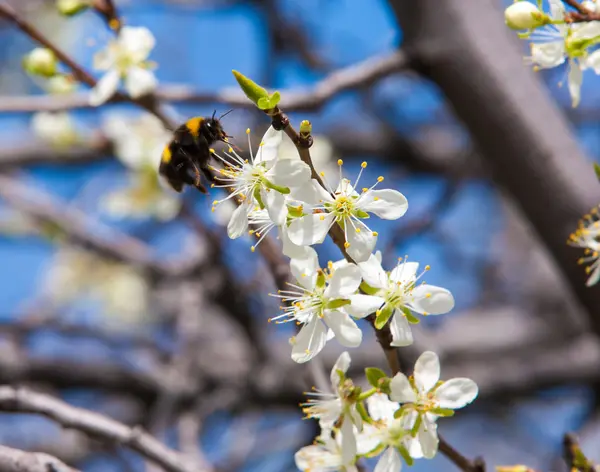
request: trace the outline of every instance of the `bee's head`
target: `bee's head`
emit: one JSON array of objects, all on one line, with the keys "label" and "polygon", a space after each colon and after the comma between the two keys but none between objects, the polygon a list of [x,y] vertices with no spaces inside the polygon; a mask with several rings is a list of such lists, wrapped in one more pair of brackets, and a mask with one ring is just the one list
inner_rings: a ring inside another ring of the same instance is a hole
[{"label": "bee's head", "polygon": [[219,119],[214,117],[207,119],[203,122],[203,127],[207,137],[209,137],[211,141],[224,141],[228,136],[224,130]]}]

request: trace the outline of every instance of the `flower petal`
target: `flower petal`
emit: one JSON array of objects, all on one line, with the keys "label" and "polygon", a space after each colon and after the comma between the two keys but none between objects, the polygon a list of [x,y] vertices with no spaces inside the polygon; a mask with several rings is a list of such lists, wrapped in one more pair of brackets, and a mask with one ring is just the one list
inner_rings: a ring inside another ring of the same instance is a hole
[{"label": "flower petal", "polygon": [[376,393],[367,399],[367,403],[368,411],[372,419],[376,421],[384,421],[389,425],[394,419],[394,414],[400,406],[398,402],[392,401],[389,400],[387,395],[380,393]]},{"label": "flower petal", "polygon": [[580,101],[581,95],[581,88],[583,77],[583,73],[582,69],[577,61],[572,58],[569,62],[568,87],[572,100],[572,107],[577,107]]},{"label": "flower petal", "polygon": [[129,95],[131,97],[135,99],[146,95],[154,91],[158,83],[157,79],[151,71],[140,67],[130,67],[127,71],[125,79],[125,88]]},{"label": "flower petal", "polygon": [[531,58],[533,63],[543,68],[553,68],[565,62],[565,55],[564,42],[561,38],[560,40],[541,43],[531,43]]},{"label": "flower petal", "polygon": [[444,382],[441,386],[436,389],[435,394],[441,408],[459,409],[471,403],[478,396],[478,388],[473,380],[466,378],[455,378]]},{"label": "flower petal", "polygon": [[338,358],[332,368],[330,376],[332,386],[334,391],[337,391],[340,381],[340,377],[338,371],[340,371],[345,374],[349,368],[351,361],[350,355],[345,350]]},{"label": "flower petal", "polygon": [[277,161],[271,169],[267,173],[267,178],[277,185],[287,187],[298,187],[305,183],[310,181],[311,175],[311,169],[307,164],[300,160],[285,159]]},{"label": "flower petal", "polygon": [[400,311],[396,309],[392,317],[390,324],[390,329],[392,334],[392,338],[391,346],[399,347],[410,346],[413,342],[413,336],[410,324],[404,315]]},{"label": "flower petal", "polygon": [[317,253],[312,248],[308,248],[311,250],[310,256],[302,259],[291,259],[290,264],[290,270],[301,286],[311,291],[312,291],[316,285],[317,273],[319,266]]},{"label": "flower petal", "polygon": [[371,255],[376,245],[377,238],[369,228],[361,225],[357,225],[357,228],[361,230],[358,233],[355,228],[354,229],[347,218],[345,222],[347,229],[346,234],[349,245],[346,250],[349,255],[358,263],[367,261]]},{"label": "flower petal", "polygon": [[324,320],[328,327],[332,329],[338,342],[344,346],[349,347],[358,347],[362,341],[362,332],[348,314],[338,311],[326,311],[324,315]]},{"label": "flower petal", "polygon": [[320,470],[319,466],[323,461],[326,463],[335,462],[337,459],[337,455],[320,445],[312,445],[301,448],[294,456],[295,462],[298,469],[302,471],[315,471]]},{"label": "flower petal", "polygon": [[326,288],[324,292],[324,296],[329,299],[348,298],[357,291],[361,282],[360,269],[354,264],[348,263],[334,270]]},{"label": "flower petal", "polygon": [[412,282],[416,278],[416,274],[420,263],[414,262],[405,262],[407,261],[400,263],[390,272],[390,280],[395,283],[406,284]]},{"label": "flower petal", "polygon": [[380,457],[373,471],[374,472],[400,472],[402,465],[401,457],[394,447],[388,447],[385,451]]},{"label": "flower petal", "polygon": [[315,179],[311,179],[311,181],[303,184],[298,187],[291,187],[290,196],[291,198],[310,205],[319,205],[325,202],[331,202],[334,200],[331,196]]},{"label": "flower petal", "polygon": [[415,383],[420,392],[427,392],[433,388],[440,378],[440,369],[439,358],[434,352],[426,351],[416,360],[414,371],[414,377]]},{"label": "flower petal", "polygon": [[[388,277],[381,264],[381,259],[378,259],[376,254],[371,254],[369,258],[365,261],[358,263],[358,266],[361,272],[361,276],[366,283],[372,287],[381,289],[388,287]],[[382,254],[378,251],[380,258]]]},{"label": "flower petal", "polygon": [[344,416],[344,419],[341,426],[342,439],[341,442],[341,456],[343,465],[349,465],[354,464],[357,450],[356,438],[354,433],[354,429],[353,425],[348,416]]},{"label": "flower petal", "polygon": [[437,425],[428,419],[426,415],[422,415],[422,422],[418,432],[418,436],[422,451],[424,457],[430,459],[436,455],[438,447]]},{"label": "flower petal", "polygon": [[322,243],[334,221],[335,215],[328,213],[318,213],[316,214],[311,214],[298,218],[294,219],[288,228],[288,235],[291,241],[297,245],[310,245]]},{"label": "flower petal", "polygon": [[287,228],[283,226],[278,228],[280,238],[282,242],[282,251],[284,255],[291,259],[303,259],[311,257],[314,251],[315,250],[308,246],[302,246],[294,244],[289,238]]},{"label": "flower petal", "polygon": [[350,296],[350,305],[344,306],[344,310],[355,318],[363,318],[374,312],[383,305],[385,301],[382,297],[360,294],[357,294]]},{"label": "flower petal", "polygon": [[296,337],[292,350],[291,356],[294,361],[298,363],[304,363],[310,360],[318,354],[322,350],[326,343],[327,334],[325,326],[318,317],[313,316],[309,323],[303,326]]},{"label": "flower petal", "polygon": [[144,27],[133,27],[127,26],[122,28],[118,39],[119,47],[125,51],[133,63],[138,63],[147,59],[148,55],[155,45],[155,38],[149,29]]},{"label": "flower petal", "polygon": [[113,96],[116,91],[120,81],[120,76],[117,70],[109,70],[97,83],[95,87],[90,91],[89,102],[91,106],[98,106],[106,102]]},{"label": "flower petal", "polygon": [[417,401],[417,395],[410,383],[408,379],[405,375],[401,373],[397,373],[392,379],[390,383],[390,387],[391,391],[390,395],[390,399],[397,402],[404,403],[413,403]]},{"label": "flower petal", "polygon": [[429,285],[418,285],[412,292],[412,296],[413,298],[410,303],[411,308],[418,313],[425,313],[433,315],[438,315],[447,313],[454,308],[454,299],[450,291],[440,287]]},{"label": "flower petal", "polygon": [[254,165],[263,162],[271,165],[277,158],[283,137],[283,131],[279,131],[270,126],[267,130],[262,138],[261,143],[258,149],[257,154],[254,158]]},{"label": "flower petal", "polygon": [[359,208],[369,213],[373,213],[383,219],[392,220],[398,219],[404,215],[408,209],[408,202],[405,196],[401,193],[395,190],[389,189],[377,190],[368,191],[362,195],[358,202]]},{"label": "flower petal", "polygon": [[261,192],[261,196],[268,212],[269,217],[274,224],[278,226],[283,226],[286,222],[288,212],[284,195],[274,190],[266,191],[264,188]]},{"label": "flower petal", "polygon": [[232,215],[227,227],[227,230],[229,238],[234,239],[238,238],[244,234],[245,234],[248,228],[248,220],[249,206],[245,204],[242,204],[233,211]]}]

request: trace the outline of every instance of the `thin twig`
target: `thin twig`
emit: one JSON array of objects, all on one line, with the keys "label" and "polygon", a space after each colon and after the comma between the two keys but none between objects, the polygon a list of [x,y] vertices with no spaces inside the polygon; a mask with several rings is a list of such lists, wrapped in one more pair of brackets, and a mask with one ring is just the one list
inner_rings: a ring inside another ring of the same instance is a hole
[{"label": "thin twig", "polygon": [[108,417],[92,411],[72,406],[56,398],[27,389],[2,386],[0,390],[0,410],[38,414],[48,417],[65,427],[75,429],[94,437],[100,438],[111,443],[116,443],[128,447],[154,462],[170,472],[199,472],[206,469],[192,460],[184,457],[179,452],[169,448],[140,428],[132,428]]}]

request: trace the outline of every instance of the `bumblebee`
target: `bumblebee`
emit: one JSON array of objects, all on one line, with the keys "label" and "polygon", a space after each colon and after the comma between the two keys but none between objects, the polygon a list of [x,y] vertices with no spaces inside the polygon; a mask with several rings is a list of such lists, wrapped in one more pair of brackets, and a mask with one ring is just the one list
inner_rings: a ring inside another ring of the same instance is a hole
[{"label": "bumblebee", "polygon": [[181,192],[185,184],[195,187],[203,193],[207,193],[207,188],[201,183],[201,172],[208,180],[212,180],[207,166],[211,156],[210,146],[217,141],[227,142],[228,136],[222,126],[220,121],[228,112],[216,119],[214,114],[210,117],[193,117],[177,128],[174,132],[173,138],[164,149],[160,160],[159,172],[176,192]]}]

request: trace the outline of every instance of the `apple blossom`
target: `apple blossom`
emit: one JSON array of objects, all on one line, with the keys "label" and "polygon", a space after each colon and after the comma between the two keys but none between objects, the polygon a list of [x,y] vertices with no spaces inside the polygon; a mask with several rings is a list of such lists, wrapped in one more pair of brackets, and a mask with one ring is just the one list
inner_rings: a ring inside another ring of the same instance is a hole
[{"label": "apple blossom", "polygon": [[413,340],[410,323],[417,323],[418,319],[412,313],[417,313],[423,315],[438,315],[448,313],[454,306],[454,299],[452,295],[447,289],[427,284],[417,284],[418,280],[430,269],[427,265],[424,271],[417,275],[419,264],[415,262],[408,262],[406,258],[400,260],[394,269],[388,273],[383,269],[380,260],[381,256],[379,252],[375,255],[371,255],[367,261],[358,263],[368,294],[358,294],[351,297],[351,304],[345,309],[352,315],[356,309],[360,312],[367,310],[376,310],[377,317],[375,323],[376,327],[381,329],[391,317],[390,326],[393,338],[391,346],[406,346],[412,344]]},{"label": "apple blossom", "polygon": [[292,219],[288,231],[290,240],[297,245],[311,245],[323,242],[328,232],[335,223],[343,229],[345,237],[345,244],[347,252],[357,263],[367,260],[375,247],[378,235],[368,227],[364,221],[372,213],[384,219],[393,220],[398,219],[406,213],[408,206],[406,198],[398,191],[389,189],[379,190],[374,190],[377,185],[384,180],[383,176],[378,177],[377,182],[369,188],[363,188],[360,196],[356,191],[363,171],[367,164],[363,162],[356,181],[352,184],[349,180],[342,177],[341,167],[343,163],[340,159],[338,163],[340,170],[340,180],[336,189],[327,191],[315,180],[300,187],[292,194],[296,199],[311,204],[310,212],[300,217]]},{"label": "apple blossom", "polygon": [[111,41],[105,49],[97,53],[94,57],[94,68],[98,70],[107,71],[92,90],[89,101],[92,106],[97,106],[107,101],[117,91],[120,81],[124,80],[125,89],[130,96],[135,99],[152,92],[156,87],[157,81],[153,73],[149,70],[150,64],[147,59],[155,44],[155,39],[151,32],[145,27],[132,27],[126,26],[121,29],[117,38]]},{"label": "apple blossom", "polygon": [[418,358],[415,364],[413,376],[409,378],[401,373],[396,374],[390,382],[390,400],[402,403],[402,414],[416,412],[415,427],[424,457],[431,458],[436,454],[438,446],[437,426],[435,422],[438,416],[450,416],[454,414],[453,410],[461,408],[469,404],[476,398],[478,391],[477,385],[470,379],[464,378],[456,378],[445,381],[440,381],[440,366],[438,357],[434,352],[426,351]]}]

